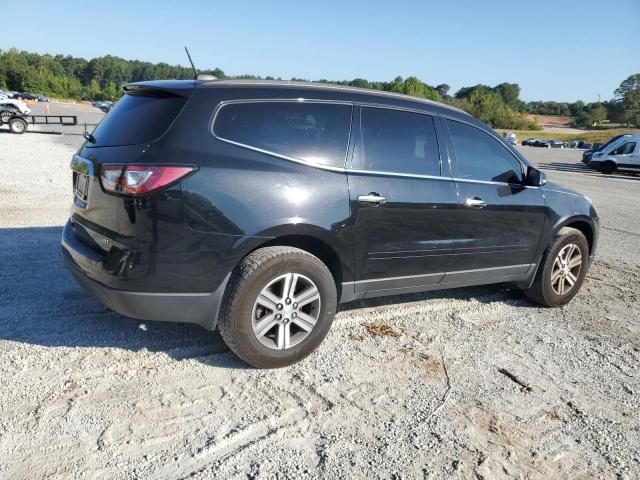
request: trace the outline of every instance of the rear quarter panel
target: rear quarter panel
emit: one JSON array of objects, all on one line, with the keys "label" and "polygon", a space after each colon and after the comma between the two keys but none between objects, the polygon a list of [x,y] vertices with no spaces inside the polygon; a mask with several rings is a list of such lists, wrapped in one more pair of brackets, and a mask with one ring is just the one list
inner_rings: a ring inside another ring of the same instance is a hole
[{"label": "rear quarter panel", "polygon": [[[213,270],[221,272],[233,268],[242,257],[252,250],[276,237],[295,235],[309,236],[324,241],[337,253],[342,265],[343,280],[352,279],[353,257],[351,249],[350,212],[347,176],[343,171],[331,171],[298,163],[228,143],[214,137],[211,131],[212,114],[222,97],[208,91],[196,92],[183,113],[185,117],[171,129],[164,142],[164,151],[177,162],[198,165],[200,170],[181,184],[185,221],[195,237],[204,242],[201,246],[194,246],[203,262]],[[212,284],[220,280],[219,275],[213,275]],[[232,242],[221,241],[232,236]]]}]

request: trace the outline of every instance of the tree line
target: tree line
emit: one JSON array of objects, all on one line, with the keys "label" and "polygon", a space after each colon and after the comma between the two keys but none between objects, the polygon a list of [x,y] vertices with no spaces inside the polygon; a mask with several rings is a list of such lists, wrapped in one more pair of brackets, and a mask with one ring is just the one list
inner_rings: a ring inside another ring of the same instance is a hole
[{"label": "tree line", "polygon": [[[588,104],[580,101],[572,103],[560,102],[524,102],[519,99],[520,87],[514,83],[502,83],[493,87],[481,84],[462,88],[451,96],[447,84],[432,86],[413,76],[407,78],[397,77],[389,82],[379,82],[357,79],[346,81],[318,80],[321,82],[400,93],[443,102],[462,109],[496,128],[517,129],[530,129],[541,128],[525,114],[572,116],[578,125],[587,126],[607,120],[640,124],[640,73],[624,81],[616,92],[616,98],[610,101]],[[127,60],[109,55],[88,60],[72,56],[39,54],[10,49],[5,51],[0,50],[0,88],[24,92],[36,92],[54,97],[79,99],[88,98],[100,100],[117,98],[122,94],[121,85],[125,83],[158,79],[193,79],[193,72],[191,68],[166,64]],[[260,77],[252,75],[228,76],[222,69],[200,71],[220,78],[259,79],[275,79],[272,77]],[[308,81],[298,77],[290,80]]]}]

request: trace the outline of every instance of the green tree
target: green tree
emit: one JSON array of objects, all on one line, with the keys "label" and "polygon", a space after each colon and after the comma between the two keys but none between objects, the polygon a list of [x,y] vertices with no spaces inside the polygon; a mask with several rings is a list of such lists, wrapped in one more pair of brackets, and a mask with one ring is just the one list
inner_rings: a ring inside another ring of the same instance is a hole
[{"label": "green tree", "polygon": [[625,79],[615,91],[614,93],[617,98],[621,100],[624,111],[624,117],[626,121],[635,125],[640,125],[640,74],[634,74]]},{"label": "green tree", "polygon": [[592,121],[597,124],[600,124],[602,121],[607,119],[607,110],[602,103],[598,103],[591,106],[589,113]]},{"label": "green tree", "polygon": [[500,94],[505,104],[506,105],[512,108],[517,108],[518,101],[520,93],[520,88],[518,84],[505,82],[500,84],[496,86],[493,90]]},{"label": "green tree", "polygon": [[590,127],[593,125],[594,121],[591,115],[587,110],[583,109],[576,114],[574,124],[579,127]]},{"label": "green tree", "polygon": [[450,88],[451,87],[447,84],[440,84],[435,87],[435,89],[442,98],[446,98],[450,95],[448,95]]}]

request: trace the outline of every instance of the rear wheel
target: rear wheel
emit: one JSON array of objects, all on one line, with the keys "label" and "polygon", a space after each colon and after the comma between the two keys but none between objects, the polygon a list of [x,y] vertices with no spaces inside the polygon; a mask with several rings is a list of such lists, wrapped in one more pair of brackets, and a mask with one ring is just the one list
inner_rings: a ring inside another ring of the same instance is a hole
[{"label": "rear wheel", "polygon": [[525,295],[531,300],[546,307],[558,307],[566,304],[577,294],[584,280],[588,266],[589,248],[587,240],[582,232],[573,228],[565,227],[558,232],[547,249],[538,268],[535,279],[531,287],[525,291]]},{"label": "rear wheel", "polygon": [[222,306],[219,327],[220,333],[231,350],[247,363],[259,368],[276,368],[290,365],[304,358],[315,350],[328,333],[335,314],[337,295],[334,280],[328,268],[316,257],[300,249],[289,247],[266,247],[253,252],[243,259],[232,275]]},{"label": "rear wheel", "polygon": [[26,132],[27,128],[27,122],[23,119],[18,117],[14,117],[9,120],[9,127],[11,132],[17,134],[22,134]]},{"label": "rear wheel", "polygon": [[614,162],[608,161],[601,165],[600,171],[605,174],[611,174],[615,172],[616,170],[616,165]]}]

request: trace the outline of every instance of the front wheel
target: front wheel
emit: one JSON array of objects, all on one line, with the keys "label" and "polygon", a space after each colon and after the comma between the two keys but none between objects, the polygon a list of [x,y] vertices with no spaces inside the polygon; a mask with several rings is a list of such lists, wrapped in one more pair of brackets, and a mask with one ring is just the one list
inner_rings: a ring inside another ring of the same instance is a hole
[{"label": "front wheel", "polygon": [[610,161],[608,161],[601,165],[600,171],[605,174],[611,174],[615,172],[616,170],[616,164]]},{"label": "front wheel", "polygon": [[554,238],[543,256],[533,283],[529,289],[525,290],[525,294],[530,300],[547,307],[559,307],[568,303],[578,292],[583,282],[588,268],[589,248],[588,242],[583,233],[573,228],[563,227]]},{"label": "front wheel", "polygon": [[10,120],[15,114],[13,111],[9,110],[2,110],[0,113],[0,123],[8,123]]},{"label": "front wheel", "polygon": [[337,299],[336,287],[332,274],[323,262],[309,253],[297,248],[275,246],[258,249],[243,259],[233,273],[222,305],[219,329],[224,340],[231,350],[243,360],[255,367],[262,368],[275,368],[287,366],[300,361],[316,349],[328,333],[335,314]]}]

